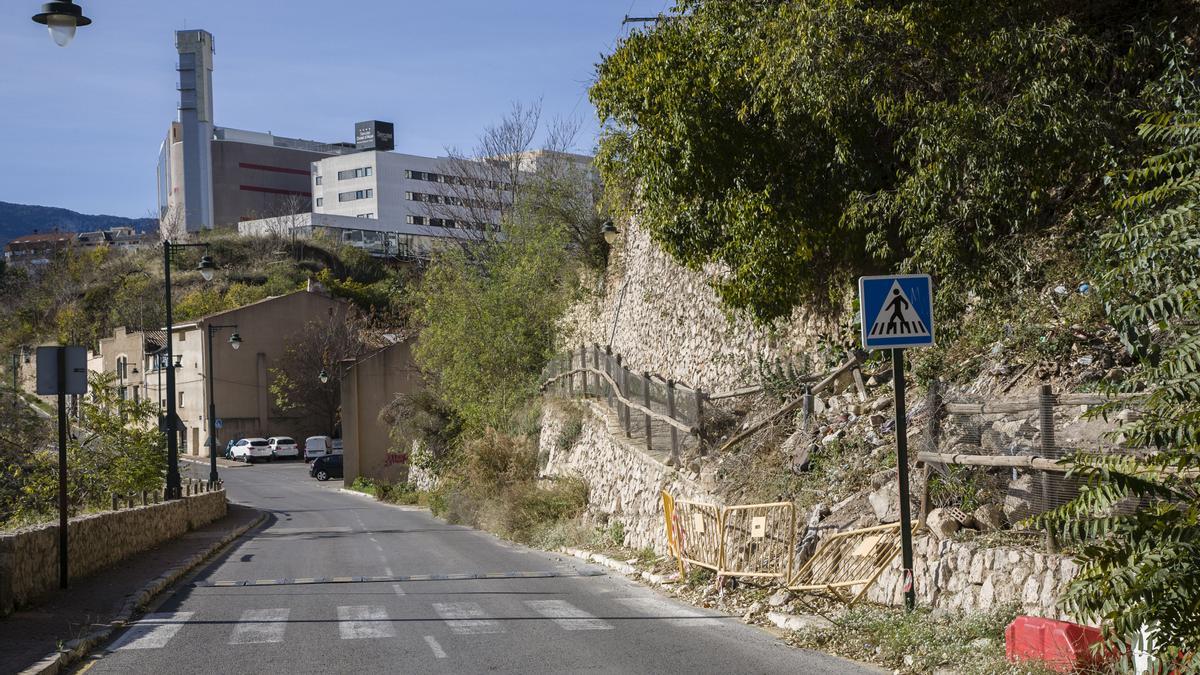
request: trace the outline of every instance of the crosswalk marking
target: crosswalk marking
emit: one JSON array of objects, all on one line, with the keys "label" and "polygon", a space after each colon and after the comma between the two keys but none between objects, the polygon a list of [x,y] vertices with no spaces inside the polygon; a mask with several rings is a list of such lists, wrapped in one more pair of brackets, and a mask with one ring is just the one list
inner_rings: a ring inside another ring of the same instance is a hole
[{"label": "crosswalk marking", "polygon": [[447,657],[447,654],[434,637],[430,635],[427,635],[423,637],[433,652],[436,658],[442,659]]},{"label": "crosswalk marking", "polygon": [[137,622],[120,638],[110,647],[110,651],[129,649],[148,649],[161,648],[182,628],[183,624],[193,616],[194,612],[164,612],[148,614],[141,620]]},{"label": "crosswalk marking", "polygon": [[639,613],[657,618],[665,618],[668,623],[675,625],[700,626],[718,626],[722,625],[719,619],[695,609],[688,608],[667,600],[655,597],[616,598],[620,603]]},{"label": "crosswalk marking", "polygon": [[282,642],[287,625],[290,609],[286,608],[270,609],[246,610],[239,621],[234,627],[229,644],[253,644]]},{"label": "crosswalk marking", "polygon": [[455,634],[480,634],[501,633],[505,630],[496,621],[484,619],[486,615],[478,603],[466,602],[456,602],[452,603],[433,603],[433,608]]},{"label": "crosswalk marking", "polygon": [[339,631],[342,639],[362,639],[395,637],[395,632],[385,608],[378,606],[339,606],[337,610],[339,621]]},{"label": "crosswalk marking", "polygon": [[398,596],[405,596],[406,593],[400,584],[392,584],[393,592]]},{"label": "crosswalk marking", "polygon": [[524,603],[542,616],[552,619],[560,628],[571,631],[588,630],[608,630],[614,628],[611,624],[562,600],[531,600]]}]

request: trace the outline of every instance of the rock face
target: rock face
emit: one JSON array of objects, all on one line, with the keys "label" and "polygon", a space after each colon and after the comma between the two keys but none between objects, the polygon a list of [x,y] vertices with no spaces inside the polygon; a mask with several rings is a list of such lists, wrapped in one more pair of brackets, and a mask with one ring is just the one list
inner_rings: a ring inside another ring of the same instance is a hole
[{"label": "rock face", "polygon": [[868,499],[878,521],[883,524],[898,522],[900,518],[900,509],[899,486],[894,482],[887,482],[869,494]]},{"label": "rock face", "polygon": [[[225,515],[227,506],[224,489],[199,495],[157,504],[75,517],[68,520],[69,574],[72,580],[81,578],[213,521]],[[58,587],[58,524],[52,524],[17,530],[0,536],[0,616],[8,615],[15,607],[24,606]]]},{"label": "rock face", "polygon": [[1031,474],[1022,474],[1009,483],[1003,507],[1004,515],[1008,523],[1016,523],[1025,518],[1029,517],[1033,512],[1033,502],[1036,492],[1037,485],[1035,476]]},{"label": "rock face", "polygon": [[981,532],[992,532],[1005,528],[1006,522],[1003,509],[999,505],[993,504],[983,504],[974,511],[973,514],[976,524]]},{"label": "rock face", "polygon": [[722,305],[708,281],[718,270],[693,271],[683,268],[652,242],[648,233],[640,227],[635,216],[629,223],[617,223],[623,234],[613,248],[605,279],[596,279],[600,291],[574,306],[563,320],[564,348],[578,349],[581,344],[609,344],[635,372],[648,371],[711,393],[756,383],[758,359],[786,358],[813,351],[817,336],[833,328],[826,321],[812,317],[797,309],[789,320],[771,328],[756,325],[748,316],[731,314]]}]

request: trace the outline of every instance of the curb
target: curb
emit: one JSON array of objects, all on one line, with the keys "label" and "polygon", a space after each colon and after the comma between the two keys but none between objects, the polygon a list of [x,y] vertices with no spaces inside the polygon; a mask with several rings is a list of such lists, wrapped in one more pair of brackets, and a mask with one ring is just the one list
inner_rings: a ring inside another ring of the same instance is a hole
[{"label": "curb", "polygon": [[429,508],[425,506],[404,504],[395,504],[378,500],[374,496],[354,490],[346,488],[338,488],[338,492],[356,496],[368,499],[374,503],[383,506],[406,511],[415,511],[430,512]]},{"label": "curb", "polygon": [[564,547],[559,550],[566,554],[571,555],[586,562],[593,562],[627,576],[636,576],[654,586],[660,586],[678,581],[678,574],[663,575],[642,571],[629,564],[598,553],[593,553],[580,549]]},{"label": "curb", "polygon": [[266,514],[262,512],[251,522],[237,528],[205,550],[191,557],[181,564],[168,570],[147,584],[126,602],[113,620],[106,626],[84,636],[65,643],[62,649],[53,653],[23,671],[18,675],[56,675],[69,665],[87,655],[95,646],[108,639],[114,630],[124,627],[136,612],[145,607],[155,596],[203,563],[220,550],[266,520]]}]

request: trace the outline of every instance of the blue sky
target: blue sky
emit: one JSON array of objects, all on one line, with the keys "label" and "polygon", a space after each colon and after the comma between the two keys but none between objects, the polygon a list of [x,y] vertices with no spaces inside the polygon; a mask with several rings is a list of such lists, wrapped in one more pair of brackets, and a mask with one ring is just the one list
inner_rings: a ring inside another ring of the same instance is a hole
[{"label": "blue sky", "polygon": [[585,93],[597,62],[629,28],[620,27],[623,15],[653,15],[670,8],[672,0],[391,0],[363,3],[370,11],[355,10],[358,3],[309,0],[78,0],[94,24],[80,30],[71,46],[60,49],[30,17],[40,8],[40,0],[3,0],[0,13],[0,201],[64,207],[83,212],[139,217],[155,209],[155,164],[159,145],[176,113],[174,30],[202,28],[214,34],[216,49],[214,77],[215,124],[322,141],[352,140],[354,121],[380,119],[396,123],[398,151],[439,156],[447,146],[469,149],[483,127],[500,119],[514,102],[542,99],[543,119],[572,115],[584,121],[577,150],[590,152],[598,126]]}]

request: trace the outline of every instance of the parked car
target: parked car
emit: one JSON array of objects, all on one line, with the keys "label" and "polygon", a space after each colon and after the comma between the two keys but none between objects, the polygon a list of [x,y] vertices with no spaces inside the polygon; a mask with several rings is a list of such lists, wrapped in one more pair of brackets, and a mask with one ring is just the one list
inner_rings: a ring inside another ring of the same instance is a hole
[{"label": "parked car", "polygon": [[299,449],[294,439],[287,437],[272,437],[267,440],[271,449],[273,458],[286,457],[299,457]]},{"label": "parked car", "polygon": [[343,449],[343,440],[339,438],[335,438],[331,440],[331,448],[330,453],[339,455],[344,454]]},{"label": "parked car", "polygon": [[326,481],[332,478],[343,478],[343,456],[339,454],[332,454],[315,458],[310,469],[310,475],[320,481]]},{"label": "parked car", "polygon": [[306,439],[304,450],[304,458],[306,462],[310,461],[316,458],[331,454],[333,445],[331,437],[327,436],[311,436]]},{"label": "parked car", "polygon": [[269,462],[272,457],[271,449],[267,440],[262,438],[245,438],[236,442],[231,449],[231,459],[243,461],[247,463],[251,463],[257,460],[261,459]]}]

